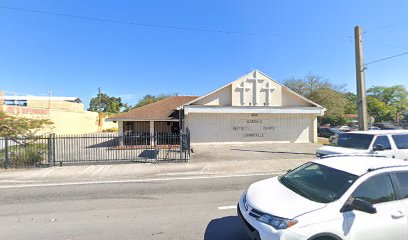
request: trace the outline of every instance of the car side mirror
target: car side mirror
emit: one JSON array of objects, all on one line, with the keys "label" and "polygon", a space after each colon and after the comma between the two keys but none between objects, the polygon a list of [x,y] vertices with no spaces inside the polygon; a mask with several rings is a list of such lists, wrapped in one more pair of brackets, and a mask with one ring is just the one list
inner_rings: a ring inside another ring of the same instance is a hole
[{"label": "car side mirror", "polygon": [[374,146],[373,150],[376,151],[384,151],[384,146],[380,144],[376,144],[378,145]]},{"label": "car side mirror", "polygon": [[356,198],[351,198],[344,206],[341,210],[341,212],[344,212],[354,210],[365,212],[371,214],[373,214],[377,212],[376,208],[370,203],[362,199]]}]

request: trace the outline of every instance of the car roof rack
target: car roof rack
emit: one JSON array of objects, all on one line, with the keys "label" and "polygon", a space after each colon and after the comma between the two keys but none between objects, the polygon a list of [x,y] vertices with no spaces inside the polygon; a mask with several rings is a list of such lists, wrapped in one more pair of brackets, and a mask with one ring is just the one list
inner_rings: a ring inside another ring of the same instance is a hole
[{"label": "car roof rack", "polygon": [[397,165],[387,166],[374,168],[370,168],[366,171],[369,172],[370,172],[383,169],[392,168],[404,167],[408,167],[408,163],[407,165]]},{"label": "car roof rack", "polygon": [[321,157],[321,159],[337,157],[377,157],[382,158],[386,157],[385,155],[371,154],[353,154],[349,153],[351,154],[337,154],[325,155]]}]

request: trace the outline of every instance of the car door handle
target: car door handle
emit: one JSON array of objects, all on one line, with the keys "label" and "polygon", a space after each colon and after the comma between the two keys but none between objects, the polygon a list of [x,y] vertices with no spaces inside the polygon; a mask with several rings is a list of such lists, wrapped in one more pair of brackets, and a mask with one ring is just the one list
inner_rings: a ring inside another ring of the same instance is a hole
[{"label": "car door handle", "polygon": [[393,219],[398,219],[404,217],[405,215],[402,211],[399,211],[392,213],[391,216]]}]

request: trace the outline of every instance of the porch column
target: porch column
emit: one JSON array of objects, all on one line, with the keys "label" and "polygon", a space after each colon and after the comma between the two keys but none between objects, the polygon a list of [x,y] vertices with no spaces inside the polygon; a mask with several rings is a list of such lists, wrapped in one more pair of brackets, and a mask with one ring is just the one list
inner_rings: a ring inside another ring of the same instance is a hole
[{"label": "porch column", "polygon": [[123,121],[118,121],[118,130],[119,142],[119,146],[123,146],[123,134],[124,136],[123,132],[124,128],[123,130]]},{"label": "porch column", "polygon": [[153,147],[155,139],[154,138],[154,121],[150,121],[150,145],[152,145]]},{"label": "porch column", "polygon": [[312,120],[313,121],[312,126],[312,142],[314,143],[318,143],[318,133],[317,135],[318,127],[317,118],[315,115]]}]

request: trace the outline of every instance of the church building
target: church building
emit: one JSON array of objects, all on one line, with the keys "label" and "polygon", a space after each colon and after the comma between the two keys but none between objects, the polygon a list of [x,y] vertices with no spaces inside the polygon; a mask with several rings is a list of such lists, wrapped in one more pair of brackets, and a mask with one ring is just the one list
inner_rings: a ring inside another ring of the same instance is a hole
[{"label": "church building", "polygon": [[317,142],[317,116],[324,116],[325,108],[299,95],[258,70],[255,70],[222,87],[203,96],[175,96],[117,115],[109,120],[119,122],[119,134],[144,133],[148,134],[165,133],[176,133],[190,129],[191,144],[211,144],[257,142],[286,143],[308,143]]}]

